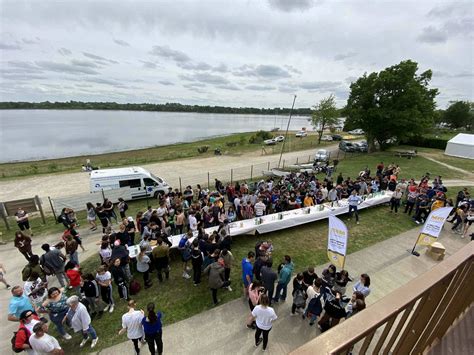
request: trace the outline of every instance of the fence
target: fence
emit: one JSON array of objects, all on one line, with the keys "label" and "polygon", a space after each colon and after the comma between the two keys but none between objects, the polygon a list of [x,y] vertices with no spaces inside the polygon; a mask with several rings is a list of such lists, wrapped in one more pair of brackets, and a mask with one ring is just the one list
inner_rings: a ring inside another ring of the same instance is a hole
[{"label": "fence", "polygon": [[442,338],[452,324],[474,301],[474,296],[471,277],[473,271],[474,249],[474,243],[471,242],[449,258],[436,265],[432,269],[396,290],[366,309],[324,333],[291,353],[293,355],[315,354],[315,348],[319,354],[346,354],[351,353],[364,354],[368,352],[374,354],[421,354],[437,340]]},{"label": "fence", "polygon": [[[210,172],[205,172],[187,175],[184,177],[179,176],[166,179],[172,188],[177,188],[182,191],[189,185],[193,187],[199,184],[212,190],[216,179],[221,181],[234,183],[238,181],[252,180],[262,177],[264,172],[278,167],[279,160],[273,160],[265,163],[256,164],[237,167]],[[95,203],[102,202],[105,197],[115,203],[120,197],[126,200],[131,200],[130,193],[126,190],[107,190],[97,193],[79,194],[62,197],[52,197],[48,196],[49,203],[51,210],[55,217],[60,213],[63,208],[71,208],[76,211],[85,210],[87,202]],[[283,168],[289,165],[309,163],[313,161],[314,155],[305,155],[282,160],[280,166]]]},{"label": "fence", "polygon": [[37,195],[33,198],[22,199],[18,200],[1,202],[0,205],[0,215],[4,222],[7,230],[10,230],[10,226],[9,224],[8,217],[13,217],[19,208],[23,209],[30,214],[37,211],[40,213],[43,223],[46,223],[45,218],[43,211],[41,199]]}]

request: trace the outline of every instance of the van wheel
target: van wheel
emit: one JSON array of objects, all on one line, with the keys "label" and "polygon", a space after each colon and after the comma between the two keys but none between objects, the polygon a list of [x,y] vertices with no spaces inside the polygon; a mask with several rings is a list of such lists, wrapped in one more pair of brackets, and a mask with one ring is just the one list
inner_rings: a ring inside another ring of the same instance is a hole
[{"label": "van wheel", "polygon": [[159,193],[160,192],[156,191],[153,196],[155,199],[158,199]]}]

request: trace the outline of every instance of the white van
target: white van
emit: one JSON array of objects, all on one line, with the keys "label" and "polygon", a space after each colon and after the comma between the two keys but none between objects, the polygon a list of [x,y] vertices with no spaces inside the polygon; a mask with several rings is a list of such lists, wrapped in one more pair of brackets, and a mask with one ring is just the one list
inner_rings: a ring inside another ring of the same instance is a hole
[{"label": "white van", "polygon": [[90,174],[90,189],[91,193],[104,190],[123,189],[128,189],[132,199],[135,199],[145,197],[157,197],[159,193],[167,193],[170,186],[162,179],[154,175],[145,169],[138,167],[128,167],[130,168],[105,169],[93,170]]}]

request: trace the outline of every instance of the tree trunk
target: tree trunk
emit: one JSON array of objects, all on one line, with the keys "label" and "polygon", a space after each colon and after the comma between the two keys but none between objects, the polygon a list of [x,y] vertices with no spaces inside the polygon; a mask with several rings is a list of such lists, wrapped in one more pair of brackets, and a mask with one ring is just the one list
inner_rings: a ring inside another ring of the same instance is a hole
[{"label": "tree trunk", "polygon": [[320,145],[323,132],[324,132],[325,125],[324,121],[321,125],[321,128],[319,132],[318,143],[318,145]]},{"label": "tree trunk", "polygon": [[368,154],[376,151],[375,140],[371,135],[367,134]]}]

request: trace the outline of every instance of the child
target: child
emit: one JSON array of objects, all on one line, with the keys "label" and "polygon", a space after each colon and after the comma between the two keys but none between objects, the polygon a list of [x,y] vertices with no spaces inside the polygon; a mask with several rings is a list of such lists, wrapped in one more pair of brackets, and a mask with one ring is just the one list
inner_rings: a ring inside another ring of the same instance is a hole
[{"label": "child", "polygon": [[103,304],[100,299],[100,289],[98,283],[90,272],[89,273],[84,276],[84,281],[82,285],[81,290],[85,297],[88,302],[91,312],[92,317],[96,315],[98,310],[98,315],[99,319],[103,314],[104,310]]},{"label": "child", "polygon": [[75,294],[80,297],[80,288],[82,280],[81,275],[80,269],[79,265],[78,265],[71,261],[70,261],[65,265],[66,274],[69,280],[69,289],[74,289]]},{"label": "child", "polygon": [[4,274],[6,274],[6,271],[3,265],[4,264],[0,264],[0,282],[4,283],[7,289],[10,290],[11,288],[11,287],[8,283],[4,277]]},{"label": "child", "polygon": [[98,269],[95,277],[98,284],[100,288],[100,293],[104,302],[107,306],[104,309],[104,311],[109,311],[111,314],[114,310],[114,301],[112,295],[112,278],[111,274],[107,269],[106,265],[101,265]]}]

